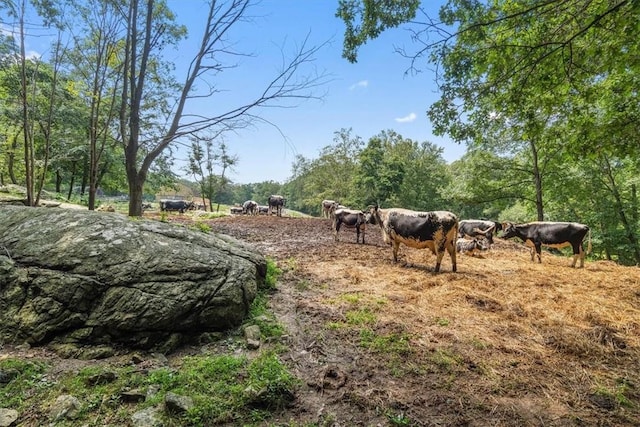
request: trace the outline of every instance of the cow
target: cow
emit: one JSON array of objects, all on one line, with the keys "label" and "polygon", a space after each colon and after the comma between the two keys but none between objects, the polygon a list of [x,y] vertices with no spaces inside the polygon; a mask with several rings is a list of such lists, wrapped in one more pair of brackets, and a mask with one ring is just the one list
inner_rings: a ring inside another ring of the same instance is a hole
[{"label": "cow", "polygon": [[277,216],[281,217],[283,206],[285,205],[286,201],[284,197],[279,195],[271,195],[268,199],[268,203],[269,209],[268,214],[271,215],[273,211],[274,207],[275,208]]},{"label": "cow", "polygon": [[476,251],[484,251],[488,250],[490,246],[489,242],[487,238],[480,238],[476,237],[472,239],[458,238],[456,242],[456,252],[471,256],[475,256]]},{"label": "cow", "polygon": [[243,214],[256,215],[257,215],[258,211],[257,212],[258,204],[258,203],[252,200],[248,200],[243,203]]},{"label": "cow", "polygon": [[239,206],[234,206],[230,207],[230,213],[233,214],[242,214],[243,212],[243,207]]},{"label": "cow", "polygon": [[573,250],[573,260],[571,266],[575,268],[577,259],[580,258],[580,268],[584,267],[584,261],[585,253],[583,247],[583,241],[585,236],[589,235],[589,239],[587,252],[591,252],[591,238],[589,226],[572,222],[536,222],[517,224],[506,222],[502,224],[503,230],[502,238],[506,239],[517,237],[521,239],[530,249],[532,263],[534,260],[534,250],[537,255],[538,261],[541,264],[541,247],[544,246],[556,248],[571,246]]},{"label": "cow", "polygon": [[321,204],[322,210],[322,217],[325,218],[333,218],[333,214],[336,209],[338,209],[339,203],[335,201],[331,200],[325,200],[327,199],[323,200]]},{"label": "cow", "polygon": [[142,209],[143,211],[152,209],[152,204],[147,202],[143,203],[142,204]]},{"label": "cow", "polygon": [[269,207],[264,205],[258,205],[257,210],[258,214],[265,214],[265,215],[269,213]]},{"label": "cow", "polygon": [[369,208],[373,221],[380,225],[385,243],[392,245],[394,262],[397,262],[397,253],[401,243],[414,248],[429,248],[436,256],[435,273],[439,272],[441,264],[445,251],[449,253],[451,259],[453,272],[457,271],[455,242],[458,231],[458,219],[456,215],[447,211],[421,212],[398,208],[381,209],[376,205]]},{"label": "cow", "polygon": [[361,232],[362,234],[362,244],[365,244],[365,235],[366,223],[370,221],[371,215],[370,213],[365,213],[359,210],[340,209],[333,212],[333,222],[334,240],[338,242],[338,234],[342,225],[343,226],[355,229],[356,233],[356,243],[359,243]]},{"label": "cow", "polygon": [[490,244],[493,244],[493,233],[501,229],[502,226],[492,221],[484,220],[460,220],[458,227],[458,237],[462,238],[466,237],[470,238],[481,237],[485,237]]},{"label": "cow", "polygon": [[164,212],[175,211],[179,211],[177,212],[183,213],[187,210],[191,210],[195,209],[195,204],[196,203],[182,200],[160,200],[160,210]]}]

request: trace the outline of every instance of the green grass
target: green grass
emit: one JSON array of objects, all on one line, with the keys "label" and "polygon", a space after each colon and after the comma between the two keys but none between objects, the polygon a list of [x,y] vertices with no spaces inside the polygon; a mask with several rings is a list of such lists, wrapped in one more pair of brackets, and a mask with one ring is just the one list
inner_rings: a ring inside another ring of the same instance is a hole
[{"label": "green grass", "polygon": [[[77,372],[64,373],[57,381],[47,381],[47,365],[7,359],[0,362],[0,369],[17,373],[16,377],[0,389],[0,407],[15,409],[22,413],[28,410],[46,413],[51,402],[59,395],[70,394],[81,400],[81,407],[76,419],[56,422],[56,426],[95,425],[97,419],[108,425],[127,425],[133,412],[152,406],[160,406],[168,392],[190,397],[194,403],[193,408],[183,415],[163,415],[166,425],[181,425],[200,426],[227,423],[246,425],[262,420],[268,420],[273,412],[287,405],[294,397],[296,389],[300,383],[288,370],[274,351],[264,351],[251,360],[244,356],[228,355],[197,355],[183,358],[181,367],[175,368],[164,367],[146,372],[133,365],[119,366],[93,366],[84,368]],[[122,405],[121,396],[123,391],[137,389],[145,393],[152,386],[159,391],[151,398],[141,403]]]}]

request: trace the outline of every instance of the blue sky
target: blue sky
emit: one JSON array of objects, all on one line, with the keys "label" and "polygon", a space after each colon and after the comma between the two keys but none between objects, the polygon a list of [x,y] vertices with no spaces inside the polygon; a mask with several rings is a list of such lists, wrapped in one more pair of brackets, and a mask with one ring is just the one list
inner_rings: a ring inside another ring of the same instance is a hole
[{"label": "blue sky", "polygon": [[[291,164],[298,153],[309,159],[317,158],[322,147],[333,144],[334,133],[343,128],[352,129],[352,136],[359,136],[365,141],[384,130],[392,129],[406,138],[435,143],[444,149],[443,157],[449,162],[457,159],[464,153],[465,147],[452,142],[446,137],[435,137],[425,111],[438,97],[431,73],[426,70],[418,75],[405,75],[410,62],[393,51],[395,46],[411,47],[410,33],[402,28],[391,30],[361,48],[357,64],[352,64],[341,57],[344,29],[344,24],[335,15],[338,1],[318,0],[263,0],[249,12],[254,18],[251,24],[239,24],[237,50],[254,55],[240,60],[237,69],[226,71],[221,78],[221,83],[232,97],[249,96],[262,88],[261,83],[276,71],[282,59],[282,53],[290,52],[308,36],[310,45],[319,45],[329,41],[318,54],[314,66],[330,75],[331,81],[318,91],[326,93],[322,101],[307,100],[295,108],[262,110],[258,114],[278,126],[279,130],[265,124],[223,136],[231,152],[239,157],[239,162],[229,177],[238,184],[271,180],[283,182],[291,176]],[[204,9],[198,0],[172,0],[179,21],[188,25],[192,38],[199,35],[199,24],[203,21]],[[199,104],[197,109],[216,109],[216,97],[207,102]],[[185,54],[184,61],[188,59],[189,43],[180,51]],[[180,57],[176,57],[176,64],[180,64]],[[227,98],[218,102],[233,101]],[[178,153],[183,159],[187,154]],[[437,11],[434,1],[434,16]]]},{"label": "blue sky", "polygon": [[[316,56],[313,65],[319,71],[327,74],[330,81],[315,92],[325,95],[321,101],[307,100],[292,108],[274,108],[252,111],[274,125],[257,123],[254,127],[223,135],[231,154],[238,156],[238,163],[228,177],[238,184],[274,180],[282,183],[290,177],[292,163],[298,154],[308,159],[317,158],[322,148],[334,143],[334,133],[343,129],[352,129],[352,136],[359,136],[365,141],[384,130],[394,130],[403,136],[420,142],[429,141],[442,147],[444,159],[450,162],[461,157],[466,147],[451,142],[447,137],[435,137],[425,111],[438,97],[434,83],[434,76],[424,66],[421,73],[412,76],[405,73],[410,65],[409,60],[394,52],[395,47],[403,46],[412,51],[410,33],[403,28],[389,30],[376,40],[371,41],[360,49],[357,64],[352,64],[342,58],[344,23],[335,16],[338,0],[258,0],[249,11],[251,22],[238,24],[233,29],[234,50],[251,55],[233,58],[236,67],[225,71],[213,80],[223,92],[219,95],[187,105],[187,112],[212,115],[231,110],[244,100],[254,99],[279,69],[284,55],[288,57],[307,37],[309,45],[324,45]],[[177,80],[183,82],[186,67],[194,56],[208,8],[203,0],[168,0],[169,7],[177,13],[177,21],[188,26],[190,37],[176,49],[167,49],[166,56],[176,64]],[[36,37],[27,41],[27,50],[37,52],[48,48],[47,37]],[[188,155],[186,149],[177,149],[175,171],[190,179],[182,170]],[[424,4],[431,15],[436,16],[440,1]],[[302,75],[311,70],[303,68]]]}]

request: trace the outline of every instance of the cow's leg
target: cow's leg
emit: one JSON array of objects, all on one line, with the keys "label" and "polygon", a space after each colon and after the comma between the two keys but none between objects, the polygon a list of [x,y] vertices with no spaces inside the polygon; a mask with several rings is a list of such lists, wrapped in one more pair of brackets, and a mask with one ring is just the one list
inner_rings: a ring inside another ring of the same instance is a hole
[{"label": "cow's leg", "polygon": [[338,221],[334,221],[334,227],[333,225],[334,231],[334,241],[338,241],[338,233],[340,229],[341,225],[342,224]]},{"label": "cow's leg", "polygon": [[[539,243],[536,243],[535,246],[535,251],[537,255],[538,261],[540,264],[541,262],[541,246],[543,246]],[[533,262],[533,257],[532,260]]]},{"label": "cow's leg", "polygon": [[392,244],[393,252],[393,256],[394,262],[397,262],[397,256],[400,243],[398,241],[394,240],[393,240]]},{"label": "cow's leg", "polygon": [[[448,250],[451,259],[452,265],[452,271],[455,272],[457,271],[457,253],[456,249],[455,244],[452,240],[447,248],[447,252]],[[472,251],[472,255],[473,257],[473,253]]]},{"label": "cow's leg", "polygon": [[440,248],[436,247],[435,250],[436,260],[435,271],[437,274],[440,270],[442,258],[444,257],[444,252],[445,254],[444,248]]},{"label": "cow's leg", "polygon": [[362,231],[362,243],[364,246],[365,242],[365,236],[366,226],[363,226]]},{"label": "cow's leg", "polygon": [[582,247],[582,243],[581,242],[573,245],[573,259],[572,264],[571,266],[575,268],[577,259],[579,258],[580,260],[580,268],[584,268],[584,257],[585,255]]}]

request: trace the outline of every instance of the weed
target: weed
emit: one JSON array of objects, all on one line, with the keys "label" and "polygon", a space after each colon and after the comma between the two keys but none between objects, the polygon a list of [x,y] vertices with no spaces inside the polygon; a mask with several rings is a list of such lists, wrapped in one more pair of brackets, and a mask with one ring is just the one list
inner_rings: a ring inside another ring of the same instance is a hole
[{"label": "weed", "polygon": [[265,280],[265,287],[272,290],[276,288],[276,284],[279,277],[282,273],[282,269],[279,268],[274,260],[270,258],[267,258],[267,270]]},{"label": "weed", "polygon": [[365,308],[357,310],[347,311],[345,315],[348,325],[368,325],[375,324],[377,320],[375,314],[371,312],[369,308],[365,307]]},{"label": "weed", "polygon": [[450,322],[450,320],[445,318],[436,318],[435,322],[436,322],[437,325],[442,327],[449,326]]},{"label": "weed", "polygon": [[32,388],[47,389],[53,386],[53,383],[49,382],[45,374],[47,367],[44,363],[36,362],[30,362],[14,359],[0,360],[0,370],[12,376],[12,379],[0,389],[0,407],[9,407],[20,410],[22,408],[29,405],[27,399]]},{"label": "weed", "polygon": [[409,337],[405,334],[397,334],[377,335],[372,329],[365,328],[360,331],[360,345],[376,353],[385,353],[390,356],[397,355],[405,355],[409,354],[411,350]]},{"label": "weed", "polygon": [[200,231],[204,233],[210,233],[211,231],[211,226],[203,222],[198,221],[200,222],[195,222],[190,228],[194,229],[195,230]]},{"label": "weed", "polygon": [[402,413],[394,413],[388,409],[385,414],[389,421],[391,425],[396,426],[409,426],[413,424],[412,420],[408,417]]}]

